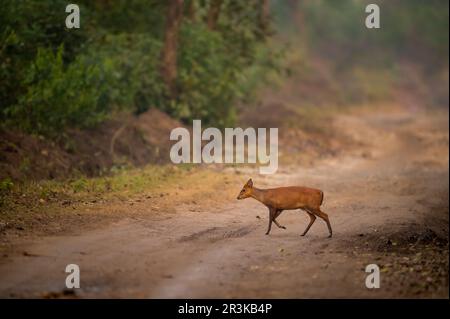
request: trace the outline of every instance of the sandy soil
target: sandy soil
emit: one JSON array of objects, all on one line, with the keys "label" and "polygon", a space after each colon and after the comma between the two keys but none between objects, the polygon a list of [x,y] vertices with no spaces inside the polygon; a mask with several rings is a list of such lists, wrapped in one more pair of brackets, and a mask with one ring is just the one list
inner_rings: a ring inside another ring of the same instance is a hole
[{"label": "sandy soil", "polygon": [[[448,160],[448,113],[435,115],[415,110],[387,108],[358,114],[337,116],[332,128],[357,141],[359,146],[351,152],[317,161],[309,168],[283,167],[274,176],[258,176],[255,170],[239,168],[243,183],[251,176],[257,187],[274,187],[280,185],[303,185],[320,188],[325,192],[323,210],[329,214],[334,233],[330,240],[325,223],[319,218],[305,237],[300,237],[310,218],[302,211],[285,211],[277,220],[288,229],[273,228],[270,236],[265,235],[268,213],[265,207],[251,199],[240,201],[234,200],[242,185],[233,182],[228,186],[236,192],[224,192],[225,204],[214,207],[202,203],[201,193],[196,201],[177,206],[176,211],[153,214],[151,205],[145,199],[134,206],[105,205],[101,208],[112,212],[122,209],[144,211],[136,216],[132,214],[105,225],[97,221],[97,226],[86,231],[76,230],[73,235],[51,236],[13,244],[15,253],[3,257],[0,264],[0,297],[41,297],[200,298],[325,298],[374,297],[391,298],[414,297],[448,297],[448,189],[449,183]],[[79,264],[81,272],[81,288],[72,293],[65,291],[66,265],[72,263]],[[381,267],[381,288],[369,290],[365,286],[365,266],[374,263]],[[234,174],[235,168],[226,168],[223,174]]]}]

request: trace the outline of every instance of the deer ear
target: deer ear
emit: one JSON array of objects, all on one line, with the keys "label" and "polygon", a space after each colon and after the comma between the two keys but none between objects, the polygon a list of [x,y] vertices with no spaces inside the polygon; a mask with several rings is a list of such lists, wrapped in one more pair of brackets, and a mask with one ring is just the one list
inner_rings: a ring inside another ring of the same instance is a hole
[{"label": "deer ear", "polygon": [[252,179],[249,179],[247,183],[245,184],[248,186],[252,187],[253,185]]}]

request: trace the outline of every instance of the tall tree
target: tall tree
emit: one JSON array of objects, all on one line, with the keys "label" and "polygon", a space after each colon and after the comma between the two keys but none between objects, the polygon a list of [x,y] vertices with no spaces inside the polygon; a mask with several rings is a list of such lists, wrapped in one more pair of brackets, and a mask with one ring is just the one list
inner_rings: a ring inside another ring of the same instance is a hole
[{"label": "tall tree", "polygon": [[183,0],[169,0],[167,9],[165,29],[164,39],[164,43],[162,51],[162,64],[161,71],[162,77],[172,98],[176,97],[177,93],[176,85],[177,69],[177,52],[178,36],[183,14]]},{"label": "tall tree", "polygon": [[267,36],[269,32],[270,12],[270,5],[269,0],[261,0],[259,12],[259,23],[261,31],[263,35],[263,36]]},{"label": "tall tree", "polygon": [[196,17],[197,5],[195,0],[189,0],[187,8],[187,15],[188,19],[192,22],[194,22],[196,21]]},{"label": "tall tree", "polygon": [[210,30],[214,30],[216,28],[218,19],[219,17],[221,7],[223,0],[211,0],[207,15],[207,24]]}]

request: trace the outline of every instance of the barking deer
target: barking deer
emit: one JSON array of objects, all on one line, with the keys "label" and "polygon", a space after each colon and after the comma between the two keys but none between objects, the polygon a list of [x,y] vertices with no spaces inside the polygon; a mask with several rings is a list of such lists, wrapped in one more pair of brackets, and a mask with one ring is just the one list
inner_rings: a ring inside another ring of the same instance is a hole
[{"label": "barking deer", "polygon": [[316,219],[317,216],[324,220],[328,226],[329,234],[328,238],[332,237],[332,230],[329,219],[327,214],[320,210],[320,206],[322,205],[324,193],[318,189],[297,186],[273,188],[271,189],[259,189],[253,186],[252,179],[249,179],[240,192],[237,198],[239,200],[251,197],[257,200],[266,206],[269,210],[269,223],[266,235],[270,234],[272,222],[278,227],[285,229],[287,228],[278,223],[276,219],[282,212],[284,210],[302,209],[310,216],[310,222],[301,236],[305,236]]}]

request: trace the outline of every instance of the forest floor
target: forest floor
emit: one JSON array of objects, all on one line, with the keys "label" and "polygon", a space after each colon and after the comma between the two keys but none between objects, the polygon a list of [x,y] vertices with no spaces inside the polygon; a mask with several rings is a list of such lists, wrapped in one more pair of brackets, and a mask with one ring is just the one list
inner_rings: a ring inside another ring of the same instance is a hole
[{"label": "forest floor", "polygon": [[[308,165],[300,165],[294,160],[281,165],[276,175],[257,175],[257,169],[250,167],[221,167],[195,168],[178,174],[174,180],[162,183],[156,188],[129,196],[125,193],[119,198],[105,196],[88,200],[56,202],[48,207],[43,223],[29,221],[22,226],[2,230],[2,254],[0,258],[0,298],[95,298],[99,297],[140,298],[401,298],[448,297],[448,248],[449,220],[448,197],[449,175],[448,166],[449,152],[448,111],[427,111],[399,106],[389,106],[334,114],[329,123],[331,133],[353,141],[351,149],[310,161]],[[288,229],[273,228],[269,236],[265,235],[268,219],[267,208],[252,199],[237,202],[236,195],[250,176],[256,187],[272,187],[284,185],[303,185],[322,189],[325,194],[323,209],[329,216],[334,232],[332,238],[327,238],[328,232],[324,222],[318,218],[305,238],[300,236],[309,221],[308,215],[301,211],[284,211],[277,220]],[[78,264],[81,272],[81,288],[74,291],[65,290],[65,269],[68,264]],[[376,263],[381,269],[381,288],[367,290],[365,266]],[[281,156],[290,157],[289,148]]]}]

